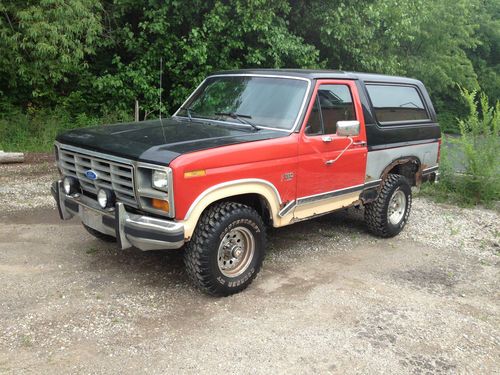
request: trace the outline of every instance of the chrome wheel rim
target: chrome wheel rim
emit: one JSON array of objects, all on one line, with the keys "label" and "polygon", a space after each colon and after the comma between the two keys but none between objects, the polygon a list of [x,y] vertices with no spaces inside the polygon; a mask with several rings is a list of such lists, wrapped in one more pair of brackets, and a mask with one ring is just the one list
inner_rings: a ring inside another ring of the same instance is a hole
[{"label": "chrome wheel rim", "polygon": [[255,251],[255,242],[254,237],[248,228],[239,226],[239,227],[234,228],[226,234],[219,245],[218,254],[218,267],[222,274],[227,277],[236,277],[242,274],[249,266],[253,258]]},{"label": "chrome wheel rim", "polygon": [[396,225],[400,223],[404,216],[406,209],[406,196],[403,191],[397,189],[393,194],[389,202],[388,213],[388,220],[390,224]]}]

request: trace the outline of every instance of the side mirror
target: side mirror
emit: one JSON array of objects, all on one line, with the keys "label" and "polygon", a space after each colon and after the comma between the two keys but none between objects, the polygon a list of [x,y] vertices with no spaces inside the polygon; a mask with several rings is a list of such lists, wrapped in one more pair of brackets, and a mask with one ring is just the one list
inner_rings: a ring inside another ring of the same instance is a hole
[{"label": "side mirror", "polygon": [[360,132],[360,125],[359,121],[355,120],[351,120],[353,121],[337,121],[336,135],[341,137],[358,136]]}]

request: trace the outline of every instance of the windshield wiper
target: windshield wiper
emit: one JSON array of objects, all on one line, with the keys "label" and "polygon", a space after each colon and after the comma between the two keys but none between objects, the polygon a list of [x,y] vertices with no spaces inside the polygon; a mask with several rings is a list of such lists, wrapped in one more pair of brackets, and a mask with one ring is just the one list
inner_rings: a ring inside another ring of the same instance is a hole
[{"label": "windshield wiper", "polygon": [[225,116],[230,117],[239,121],[244,124],[250,125],[254,130],[261,130],[256,125],[245,119],[250,119],[253,117],[249,115],[239,114],[238,114],[234,112],[216,112],[215,115],[221,116]]}]

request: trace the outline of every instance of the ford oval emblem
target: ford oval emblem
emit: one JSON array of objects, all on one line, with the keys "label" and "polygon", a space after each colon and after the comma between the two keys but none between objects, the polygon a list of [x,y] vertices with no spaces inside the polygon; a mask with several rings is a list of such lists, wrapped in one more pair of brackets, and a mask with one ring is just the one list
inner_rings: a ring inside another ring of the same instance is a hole
[{"label": "ford oval emblem", "polygon": [[85,173],[85,175],[88,179],[92,180],[96,180],[98,177],[97,173],[95,171],[91,170],[87,170]]}]

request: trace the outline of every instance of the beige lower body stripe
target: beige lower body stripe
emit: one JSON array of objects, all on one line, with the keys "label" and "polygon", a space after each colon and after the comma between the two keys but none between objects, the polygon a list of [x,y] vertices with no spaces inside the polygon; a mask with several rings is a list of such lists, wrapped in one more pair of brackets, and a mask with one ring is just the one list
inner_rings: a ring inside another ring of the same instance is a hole
[{"label": "beige lower body stripe", "polygon": [[296,200],[290,202],[279,212],[278,216],[282,218],[293,212],[293,220],[301,220],[309,217],[326,213],[348,206],[359,200],[359,196],[362,191],[367,188],[366,184],[361,184],[346,188],[318,194],[299,198]]},{"label": "beige lower body stripe", "polygon": [[346,192],[346,193],[323,199],[311,201],[307,203],[303,203],[297,206],[293,212],[293,220],[302,220],[311,217],[331,212],[351,205],[355,202],[359,200],[360,193],[362,188],[355,191]]}]

